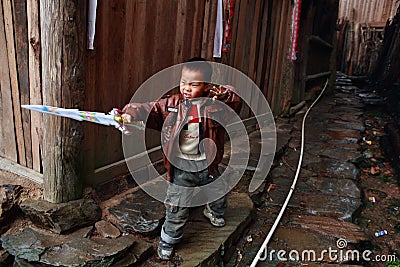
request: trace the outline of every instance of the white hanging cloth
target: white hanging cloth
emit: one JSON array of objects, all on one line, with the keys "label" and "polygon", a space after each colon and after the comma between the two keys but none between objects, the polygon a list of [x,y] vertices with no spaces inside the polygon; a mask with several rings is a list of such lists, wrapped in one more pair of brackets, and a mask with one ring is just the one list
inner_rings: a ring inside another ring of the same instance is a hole
[{"label": "white hanging cloth", "polygon": [[95,30],[96,18],[97,0],[89,0],[88,13],[88,31],[87,29],[88,34],[87,39],[88,37],[87,44],[87,49],[94,50],[94,42]]},{"label": "white hanging cloth", "polygon": [[214,41],[213,57],[220,58],[221,58],[222,49],[223,35],[223,2],[222,0],[218,0],[217,13],[216,23]]}]

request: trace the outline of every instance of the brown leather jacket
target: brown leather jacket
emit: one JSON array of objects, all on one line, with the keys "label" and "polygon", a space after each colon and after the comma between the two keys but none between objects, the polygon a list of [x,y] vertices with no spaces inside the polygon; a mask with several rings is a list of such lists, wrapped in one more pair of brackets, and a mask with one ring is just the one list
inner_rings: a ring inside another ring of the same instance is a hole
[{"label": "brown leather jacket", "polygon": [[[173,146],[175,139],[179,138],[179,134],[187,119],[187,113],[191,103],[183,98],[182,94],[177,94],[169,97],[160,99],[154,102],[144,103],[130,103],[125,108],[125,112],[130,115],[136,120],[146,121],[146,117],[148,113],[146,127],[161,131],[164,164],[167,171],[167,180],[172,182],[172,169],[169,159],[174,155]],[[242,100],[234,91],[233,87],[227,86],[228,90],[223,99],[217,99],[220,101],[213,101],[210,97],[202,106],[200,110],[203,123],[204,138],[209,138],[214,142],[216,150],[210,149],[214,146],[205,145],[205,152],[209,167],[208,168],[211,175],[214,175],[217,168],[223,157],[224,151],[224,144],[225,130],[219,122],[227,121],[229,116],[220,102],[224,103],[234,110],[238,115],[242,105]]]}]

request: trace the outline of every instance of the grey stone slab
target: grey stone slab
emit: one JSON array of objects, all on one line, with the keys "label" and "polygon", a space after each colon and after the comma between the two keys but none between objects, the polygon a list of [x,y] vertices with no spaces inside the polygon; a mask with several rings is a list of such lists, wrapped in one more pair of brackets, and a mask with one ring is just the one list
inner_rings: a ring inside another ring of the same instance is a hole
[{"label": "grey stone slab", "polygon": [[47,229],[56,233],[61,233],[67,231],[76,227],[80,227],[93,224],[101,218],[101,210],[100,208],[93,199],[81,199],[64,203],[57,204],[51,203],[40,199],[36,200],[28,199],[23,201],[20,205],[21,210],[26,214],[35,225]]},{"label": "grey stone slab", "polygon": [[117,239],[109,239],[100,237],[84,238],[80,230],[68,235],[58,235],[34,230],[30,228],[26,228],[21,233],[13,235],[9,235],[1,239],[4,248],[11,254],[16,257],[31,263],[35,266],[37,264],[44,264],[52,266],[110,266],[125,254],[128,249],[132,246],[135,241],[134,237],[130,235],[123,236]]},{"label": "grey stone slab", "polygon": [[221,228],[217,228],[211,225],[209,221],[202,215],[202,207],[198,208],[190,217],[189,221],[185,227],[183,240],[177,248],[176,254],[183,259],[180,266],[184,267],[201,266],[217,266],[217,264],[223,257],[222,252],[226,258],[235,248],[233,247],[245,228],[249,224],[251,217],[251,212],[253,208],[253,204],[247,194],[243,193],[236,193],[232,192],[228,197],[228,208],[224,217],[226,221],[226,225]]},{"label": "grey stone slab", "polygon": [[118,228],[113,225],[109,222],[104,220],[102,220],[95,223],[95,227],[98,233],[102,236],[106,238],[117,238],[121,234]]},{"label": "grey stone slab", "polygon": [[[310,214],[319,215],[330,216],[338,219],[350,221],[353,213],[358,209],[361,204],[361,199],[356,197],[352,197],[347,193],[340,194],[339,188],[334,189],[335,184],[331,184],[319,191],[315,186],[319,185],[311,185],[306,183],[308,178],[301,177],[298,181],[296,185],[290,201],[288,205],[295,208],[301,209]],[[266,204],[269,205],[275,205],[282,206],[289,192],[291,186],[293,182],[293,178],[289,179],[283,177],[279,179],[274,179],[275,189],[270,191]],[[326,189],[332,186],[331,192]],[[319,183],[324,185],[324,182]]]},{"label": "grey stone slab", "polygon": [[305,184],[310,188],[327,195],[334,195],[347,197],[352,198],[361,198],[361,193],[354,181],[349,179],[343,179],[323,177],[309,177],[303,179]]},{"label": "grey stone slab", "polygon": [[[307,157],[304,161],[303,167],[314,172],[320,173],[327,177],[336,178],[342,178],[356,180],[359,175],[359,171],[353,163],[326,158],[311,158]],[[313,161],[309,159],[314,159]]]},{"label": "grey stone slab", "polygon": [[323,216],[307,215],[297,215],[295,216],[291,216],[290,221],[293,225],[298,225],[302,228],[311,230],[311,231],[337,239],[343,238],[348,242],[353,244],[357,244],[361,242],[369,239],[367,235],[360,226],[357,225],[350,222],[343,221],[333,218]]},{"label": "grey stone slab", "polygon": [[127,193],[115,196],[112,198],[102,203],[103,211],[107,218],[123,232],[138,233],[145,235],[151,235],[157,232],[163,221],[165,214],[165,208],[163,203],[154,199],[139,188],[135,190],[127,191]]}]

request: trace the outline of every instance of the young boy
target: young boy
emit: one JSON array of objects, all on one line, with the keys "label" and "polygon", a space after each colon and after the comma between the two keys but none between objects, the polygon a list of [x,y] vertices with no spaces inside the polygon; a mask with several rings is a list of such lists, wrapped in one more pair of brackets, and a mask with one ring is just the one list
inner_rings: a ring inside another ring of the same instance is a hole
[{"label": "young boy", "polygon": [[[128,123],[134,120],[143,120],[143,114],[147,112],[149,116],[145,126],[162,131],[162,143],[164,151],[164,162],[167,173],[167,178],[169,185],[165,202],[166,210],[166,218],[161,231],[161,236],[157,252],[159,257],[163,260],[167,260],[172,257],[175,244],[181,240],[184,226],[188,218],[190,202],[192,193],[185,192],[182,188],[192,188],[208,184],[215,181],[219,177],[218,166],[222,159],[223,155],[225,129],[213,119],[214,113],[220,111],[216,102],[226,104],[238,114],[243,103],[231,86],[224,86],[214,87],[210,84],[212,72],[212,66],[201,58],[193,58],[183,64],[181,72],[180,93],[151,103],[154,105],[134,103],[127,104],[123,109],[123,117]],[[203,213],[210,220],[211,224],[217,227],[223,227],[225,223],[223,216],[227,206],[225,196],[206,205]],[[206,138],[211,139],[214,145],[202,140]],[[216,193],[225,188],[216,188]]]}]

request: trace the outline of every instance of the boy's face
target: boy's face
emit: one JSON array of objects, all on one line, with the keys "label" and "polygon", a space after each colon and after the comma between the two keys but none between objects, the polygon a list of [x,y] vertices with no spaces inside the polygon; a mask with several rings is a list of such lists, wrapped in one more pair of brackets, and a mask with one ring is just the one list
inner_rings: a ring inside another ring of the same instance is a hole
[{"label": "boy's face", "polygon": [[192,70],[187,68],[183,68],[181,73],[180,90],[181,93],[185,99],[192,99],[200,97],[204,97],[207,92],[208,92],[211,85],[204,82],[204,74],[201,72],[197,70]]}]

